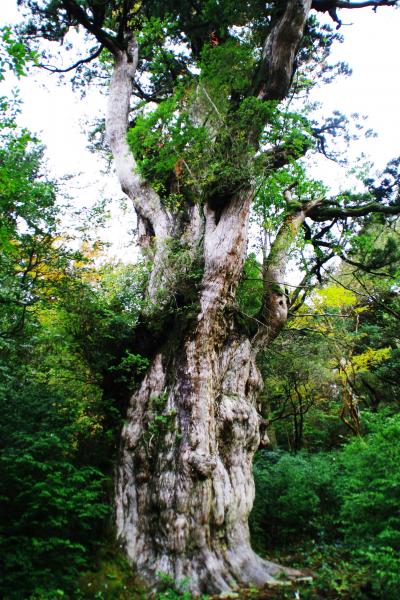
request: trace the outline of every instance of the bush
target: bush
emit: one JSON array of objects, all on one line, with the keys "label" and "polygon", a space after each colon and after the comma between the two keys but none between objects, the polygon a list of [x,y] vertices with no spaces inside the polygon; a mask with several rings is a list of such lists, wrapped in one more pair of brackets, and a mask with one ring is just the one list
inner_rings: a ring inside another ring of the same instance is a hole
[{"label": "bush", "polygon": [[78,572],[86,566],[89,552],[99,535],[102,522],[110,510],[105,501],[105,490],[106,478],[95,466],[79,464],[75,433],[77,416],[72,407],[44,386],[19,388],[16,394],[10,390],[0,400],[2,419],[0,426],[0,437],[2,449],[0,456],[0,560],[1,564],[0,589],[7,600],[28,598],[32,593],[46,598],[46,593],[55,598],[75,589]]},{"label": "bush", "polygon": [[260,548],[269,548],[278,544],[281,548],[291,542],[315,536],[321,538],[332,534],[332,525],[335,521],[338,509],[338,498],[334,483],[337,466],[336,457],[324,453],[313,455],[302,453],[295,455],[278,451],[273,452],[261,451],[257,456],[254,467],[256,487],[256,499],[251,517],[251,525],[255,544]]},{"label": "bush", "polygon": [[353,539],[362,542],[400,550],[400,512],[399,508],[400,492],[400,415],[381,421],[370,422],[371,433],[364,438],[355,439],[345,447],[341,454],[342,470],[340,480],[340,489],[342,505],[341,510],[341,520],[344,534],[349,543]]},{"label": "bush", "polygon": [[315,454],[301,453],[294,455],[278,451],[272,452],[262,451],[257,455],[254,467],[257,494],[251,520],[253,540],[256,547],[278,554],[289,549],[295,552],[300,565],[307,565],[317,572],[317,589],[336,593],[335,598],[384,598],[388,600],[397,600],[400,588],[400,512],[399,508],[400,488],[400,415],[385,418],[369,415],[366,420],[368,433],[362,438],[356,438],[336,452]]},{"label": "bush", "polygon": [[338,483],[341,495],[341,506],[340,517],[342,533],[346,544],[352,547],[369,570],[372,590],[380,597],[395,600],[399,597],[400,583],[400,476],[399,468],[400,460],[400,414],[384,420],[378,416],[374,419],[370,419],[369,426],[370,433],[366,437],[354,440],[344,448],[341,454],[342,471]]}]

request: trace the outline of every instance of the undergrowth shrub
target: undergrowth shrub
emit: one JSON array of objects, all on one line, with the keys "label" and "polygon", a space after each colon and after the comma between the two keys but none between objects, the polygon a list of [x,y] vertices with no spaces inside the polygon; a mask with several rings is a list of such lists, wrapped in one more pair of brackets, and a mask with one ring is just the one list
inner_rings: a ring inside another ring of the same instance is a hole
[{"label": "undergrowth shrub", "polygon": [[1,421],[0,426],[0,588],[2,596],[8,600],[20,600],[32,597],[53,598],[64,595],[74,597],[78,573],[87,566],[91,551],[99,540],[104,519],[109,514],[109,507],[106,501],[106,486],[108,479],[95,465],[81,464],[78,449],[81,432],[77,431],[78,416],[73,406],[45,387],[34,385],[6,392],[0,400]]},{"label": "undergrowth shrub", "polygon": [[[276,553],[289,550],[304,556],[298,560],[316,569],[320,586],[335,590],[336,598],[384,598],[388,600],[398,600],[400,590],[400,415],[384,418],[380,415],[366,415],[368,433],[364,437],[356,438],[335,452],[311,454],[305,452],[294,454],[278,451],[261,451],[256,458],[254,468],[256,487],[256,498],[251,518],[253,542],[257,549]],[[358,574],[356,588],[353,574]],[[333,564],[331,556],[337,557]]]},{"label": "undergrowth shrub", "polygon": [[[331,525],[337,517],[338,507],[338,497],[334,482],[338,467],[335,457],[324,453],[313,455],[302,453],[294,455],[280,451],[269,452],[264,450],[257,455],[254,466],[254,471],[256,486],[256,498],[251,518],[251,526],[255,545],[262,550],[278,545],[284,546],[292,542],[315,536],[321,537],[330,534]],[[330,524],[326,525],[328,519]]]}]

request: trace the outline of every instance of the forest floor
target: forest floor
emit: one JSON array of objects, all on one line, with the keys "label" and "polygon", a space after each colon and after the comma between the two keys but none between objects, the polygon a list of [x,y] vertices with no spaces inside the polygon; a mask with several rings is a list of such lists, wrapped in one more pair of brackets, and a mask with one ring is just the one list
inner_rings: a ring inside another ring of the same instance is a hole
[{"label": "forest floor", "polygon": [[[202,596],[201,600],[342,600],[367,600],[383,596],[371,594],[367,575],[362,569],[358,570],[346,558],[346,554],[331,547],[302,547],[283,553],[269,555],[268,559],[282,564],[301,569],[306,577],[310,577],[309,581],[295,582],[291,584],[261,589],[255,587],[237,590],[217,596]],[[97,572],[87,574],[79,581],[84,599],[119,600],[192,600],[192,596],[187,590],[185,583],[176,586],[176,582],[165,580],[165,590],[152,596],[145,591],[143,585],[127,566],[123,557],[119,560],[114,559],[101,561]]]}]

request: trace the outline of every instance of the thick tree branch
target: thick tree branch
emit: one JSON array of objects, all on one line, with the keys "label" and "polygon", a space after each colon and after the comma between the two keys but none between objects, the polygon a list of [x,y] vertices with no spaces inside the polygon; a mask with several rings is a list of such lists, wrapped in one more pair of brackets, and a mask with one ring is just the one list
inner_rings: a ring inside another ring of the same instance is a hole
[{"label": "thick tree branch", "polygon": [[306,154],[312,147],[312,141],[304,136],[304,140],[302,146],[298,145],[294,148],[293,144],[283,144],[274,148],[264,151],[260,157],[261,164],[268,170],[275,170],[287,165],[297,159],[306,155]]},{"label": "thick tree branch", "polygon": [[285,7],[277,18],[270,31],[265,42],[259,67],[253,86],[253,94],[264,100],[282,100],[286,95],[293,80],[295,59],[303,37],[305,26],[311,6],[311,0],[288,0]]},{"label": "thick tree branch", "polygon": [[139,98],[148,102],[152,102],[159,103],[166,99],[158,95],[154,93],[148,93],[144,90],[143,89],[137,81],[134,81],[133,84],[134,92],[135,96]]},{"label": "thick tree branch", "polygon": [[[304,204],[296,213],[288,214],[280,228],[263,267],[264,296],[260,319],[266,326],[260,328],[253,341],[255,346],[259,348],[273,340],[279,333],[287,321],[289,306],[288,295],[279,282],[284,281],[290,252],[300,230],[309,212],[322,201],[318,199]],[[285,198],[288,203],[291,199],[290,190],[286,190]]]},{"label": "thick tree branch", "polygon": [[106,132],[107,140],[113,155],[116,169],[122,190],[132,200],[139,217],[144,225],[147,234],[154,235],[154,233],[160,241],[166,237],[168,229],[168,220],[167,213],[163,208],[159,197],[153,189],[142,178],[138,172],[135,160],[126,140],[130,102],[133,86],[133,80],[136,70],[138,59],[138,47],[135,39],[131,39],[127,52],[119,51],[116,56],[114,70],[110,85],[108,106],[106,122]]},{"label": "thick tree branch", "polygon": [[354,218],[366,216],[372,213],[378,213],[388,215],[400,215],[400,205],[386,205],[380,204],[374,201],[358,206],[352,206],[344,208],[332,206],[333,205],[328,206],[323,203],[309,211],[307,216],[316,222],[322,222],[336,218]]},{"label": "thick tree branch", "polygon": [[117,44],[116,40],[96,24],[92,22],[83,8],[76,3],[75,0],[62,0],[62,4],[69,15],[76,19],[87,31],[96,37],[97,40],[115,56],[122,48]]}]

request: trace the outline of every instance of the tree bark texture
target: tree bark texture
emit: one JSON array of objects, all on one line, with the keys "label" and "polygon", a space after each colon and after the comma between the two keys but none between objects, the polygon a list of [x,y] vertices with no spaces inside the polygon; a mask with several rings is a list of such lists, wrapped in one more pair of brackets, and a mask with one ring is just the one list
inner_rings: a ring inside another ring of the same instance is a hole
[{"label": "tree bark texture", "polygon": [[[235,323],[234,300],[246,253],[250,210],[253,193],[251,184],[223,200],[222,207],[216,210],[207,201],[186,208],[186,219],[179,221],[163,205],[156,193],[138,174],[125,138],[133,77],[137,62],[137,47],[132,39],[126,52],[117,52],[110,92],[107,133],[122,188],[132,200],[138,215],[142,245],[151,247],[153,266],[147,296],[156,306],[158,289],[168,286],[166,270],[168,239],[183,240],[191,257],[201,256],[203,271],[198,297],[197,313],[188,326],[172,329],[154,353],[152,362],[140,387],[131,400],[122,436],[116,488],[117,532],[129,559],[141,575],[154,587],[158,573],[166,573],[177,581],[187,577],[193,593],[226,591],[239,584],[261,585],[278,583],[277,576],[300,577],[300,572],[273,564],[258,557],[250,547],[248,520],[254,497],[252,459],[260,441],[260,420],[255,403],[262,384],[255,357],[262,343],[275,337],[286,318],[287,306],[281,307],[278,295],[266,294],[278,302],[268,308],[275,315],[256,339],[250,340]],[[282,99],[290,86],[295,60],[312,0],[290,0],[280,11],[265,44],[261,66],[255,82],[254,94],[262,99]],[[275,263],[268,264],[268,278],[281,277],[285,255],[288,251],[287,234],[282,233]],[[295,230],[305,217],[304,211],[292,219]]]},{"label": "tree bark texture", "polygon": [[191,591],[215,593],[227,590],[239,583],[258,585],[277,582],[273,577],[281,573],[291,577],[300,576],[298,572],[262,560],[251,550],[247,520],[254,500],[252,457],[260,442],[259,430],[260,420],[255,407],[255,402],[262,383],[256,364],[256,354],[249,340],[236,332],[229,309],[245,253],[250,200],[250,193],[245,193],[237,198],[215,226],[211,210],[206,220],[204,249],[205,265],[197,324],[184,338],[175,332],[156,356],[138,392],[132,399],[123,433],[117,492],[117,519],[118,535],[124,542],[129,558],[148,581],[155,582],[160,571],[177,580],[189,577]]}]

